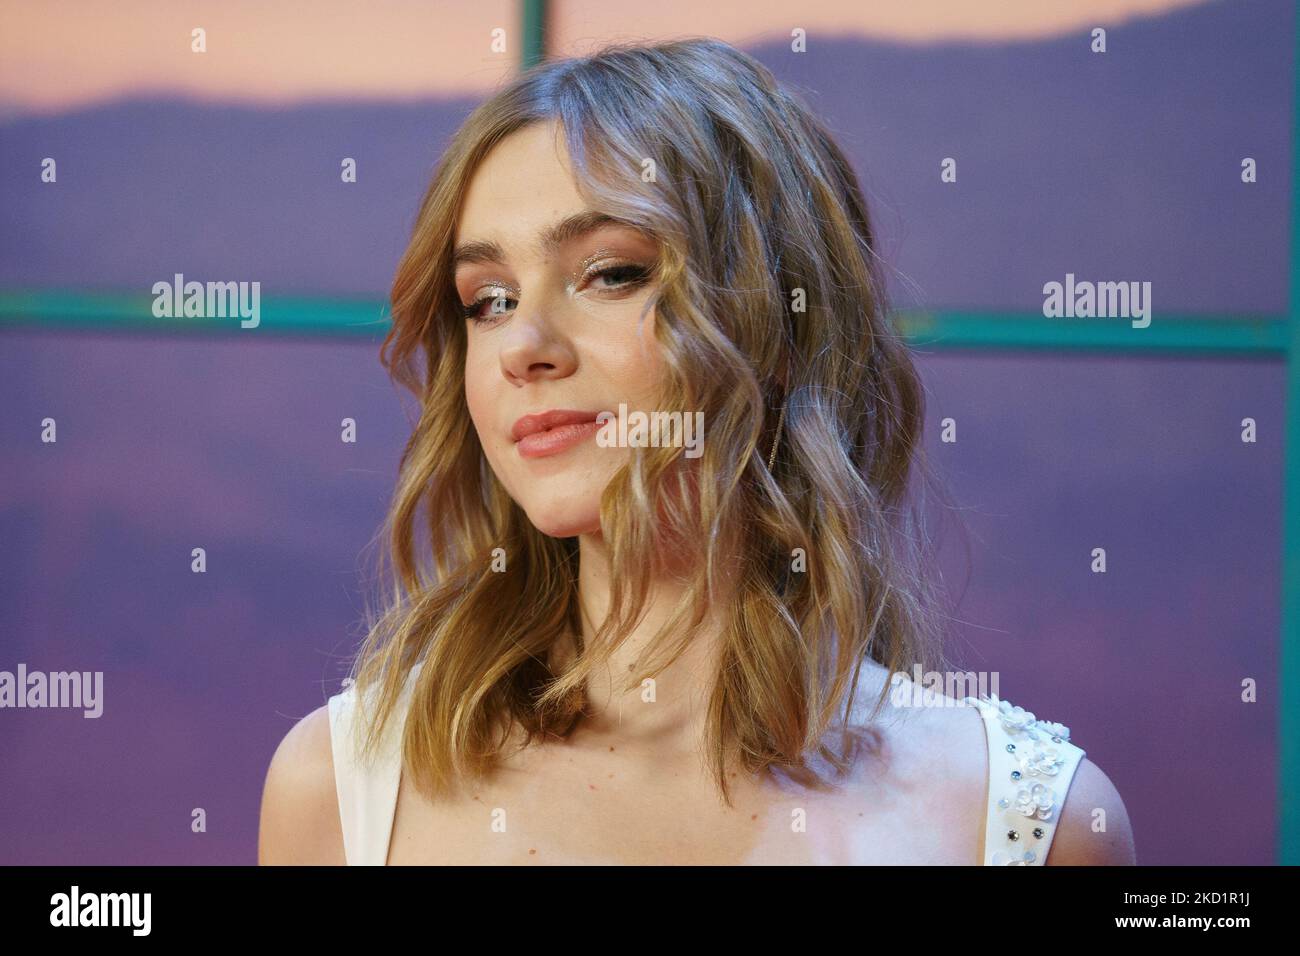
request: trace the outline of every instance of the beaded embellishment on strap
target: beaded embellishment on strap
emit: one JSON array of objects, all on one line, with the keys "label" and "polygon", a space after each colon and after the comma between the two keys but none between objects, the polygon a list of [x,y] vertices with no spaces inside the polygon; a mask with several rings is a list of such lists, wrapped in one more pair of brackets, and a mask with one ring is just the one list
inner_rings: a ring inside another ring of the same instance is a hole
[{"label": "beaded embellishment on strap", "polygon": [[1069,729],[1062,724],[1037,719],[1034,714],[993,695],[984,698],[966,697],[963,701],[981,709],[989,751],[989,786],[983,865],[1044,865],[1073,776],[1086,752],[1069,741]]}]

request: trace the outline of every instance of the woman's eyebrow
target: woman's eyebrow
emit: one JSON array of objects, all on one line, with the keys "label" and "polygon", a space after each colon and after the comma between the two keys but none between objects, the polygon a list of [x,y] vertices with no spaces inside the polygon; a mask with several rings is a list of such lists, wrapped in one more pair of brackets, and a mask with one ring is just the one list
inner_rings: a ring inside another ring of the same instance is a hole
[{"label": "woman's eyebrow", "polygon": [[[541,230],[537,238],[546,254],[552,254],[565,243],[607,225],[615,225],[635,229],[634,225],[622,219],[597,211],[585,211],[567,217]],[[453,269],[463,264],[484,263],[503,264],[505,259],[505,253],[501,246],[493,241],[472,241],[456,246],[451,260]]]}]

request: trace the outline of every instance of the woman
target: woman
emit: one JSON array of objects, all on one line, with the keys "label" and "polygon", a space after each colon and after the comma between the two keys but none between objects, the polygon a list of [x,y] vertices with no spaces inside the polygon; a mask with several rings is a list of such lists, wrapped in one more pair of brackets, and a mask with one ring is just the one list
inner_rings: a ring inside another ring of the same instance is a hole
[{"label": "woman", "polygon": [[280,745],[267,773],[259,857],[263,863],[1132,863],[1133,848],[1124,806],[1110,781],[1054,726],[999,701],[934,697],[918,708],[890,693],[902,673],[935,660],[935,617],[908,489],[920,455],[923,392],[905,347],[888,324],[867,207],[849,162],[821,124],[754,59],[717,40],[612,47],[588,58],[539,65],[477,108],[454,139],[429,188],[395,282],[384,366],[421,401],[389,519],[394,576],[391,603],[373,623],[347,690],[299,722]]}]

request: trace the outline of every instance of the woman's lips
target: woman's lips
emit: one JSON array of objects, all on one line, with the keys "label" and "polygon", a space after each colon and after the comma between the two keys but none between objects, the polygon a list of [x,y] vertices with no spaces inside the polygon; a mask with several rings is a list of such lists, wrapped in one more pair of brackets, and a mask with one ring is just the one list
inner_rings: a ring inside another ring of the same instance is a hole
[{"label": "woman's lips", "polygon": [[600,412],[568,409],[551,409],[538,413],[524,415],[514,423],[511,429],[511,437],[516,442],[533,433],[565,425],[589,423],[600,418]]},{"label": "woman's lips", "polygon": [[590,438],[601,428],[604,422],[588,421],[588,422],[560,425],[544,431],[538,431],[521,438],[516,444],[519,454],[526,458],[537,458],[558,454]]}]

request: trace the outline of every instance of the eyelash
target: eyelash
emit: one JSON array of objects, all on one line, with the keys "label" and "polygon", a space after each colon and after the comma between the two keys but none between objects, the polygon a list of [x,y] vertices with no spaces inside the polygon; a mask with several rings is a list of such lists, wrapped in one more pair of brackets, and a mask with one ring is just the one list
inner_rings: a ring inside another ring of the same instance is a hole
[{"label": "eyelash", "polygon": [[[626,263],[606,267],[588,274],[590,281],[604,277],[615,277],[619,274],[628,274],[627,280],[611,291],[617,291],[634,289],[649,279],[651,272],[650,267],[632,263]],[[503,298],[514,301],[507,296],[481,296],[468,305],[462,305],[463,318],[480,325],[490,322],[504,314],[500,313],[494,316],[484,316],[478,315],[484,303]]]}]

